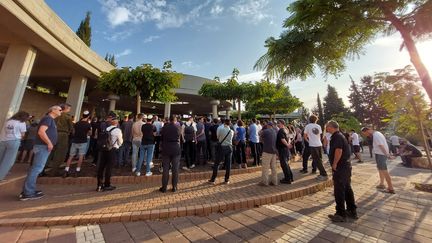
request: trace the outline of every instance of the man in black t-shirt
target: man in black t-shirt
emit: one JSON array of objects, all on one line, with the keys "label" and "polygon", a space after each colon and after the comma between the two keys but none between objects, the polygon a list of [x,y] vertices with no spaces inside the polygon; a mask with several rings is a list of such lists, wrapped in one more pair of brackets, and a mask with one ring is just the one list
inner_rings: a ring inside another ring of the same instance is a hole
[{"label": "man in black t-shirt", "polygon": [[84,111],[82,119],[74,125],[72,140],[72,143],[70,149],[69,157],[66,163],[65,172],[64,170],[63,178],[70,176],[70,171],[69,171],[72,160],[74,156],[78,155],[78,161],[76,169],[75,177],[79,176],[82,163],[84,157],[86,153],[87,145],[87,139],[90,134],[91,136],[91,125],[89,122],[89,117],[90,113],[88,111]]},{"label": "man in black t-shirt", "polygon": [[408,167],[412,167],[412,158],[418,158],[423,156],[422,152],[413,145],[406,141],[402,140],[401,142],[400,140],[400,154],[402,161],[402,165]]},{"label": "man in black t-shirt", "polygon": [[[351,153],[350,147],[346,138],[339,130],[339,124],[335,121],[330,120],[326,126],[327,132],[332,134],[330,141],[329,161],[332,167],[333,175],[334,193],[336,205],[336,214],[327,216],[334,222],[345,222],[347,216],[357,220],[357,217],[355,201],[353,191],[351,187],[351,172],[352,170],[350,160]],[[346,204],[346,210],[345,210],[345,202]]]},{"label": "man in black t-shirt", "polygon": [[216,118],[215,118],[212,125],[209,129],[210,138],[210,142],[211,156],[214,163],[216,160],[216,146],[218,142],[217,135],[217,130],[220,124],[219,125],[219,120]]},{"label": "man in black t-shirt", "polygon": [[287,184],[291,184],[293,181],[293,174],[288,163],[290,155],[290,151],[288,150],[292,148],[292,146],[291,142],[289,139],[287,135],[288,132],[284,120],[277,120],[277,125],[279,129],[277,133],[276,142],[276,147],[278,151],[279,161],[280,159],[280,165],[283,171],[284,177],[284,178],[280,180],[280,183]]},{"label": "man in black t-shirt", "polygon": [[[148,115],[146,124],[142,125],[142,126],[141,130],[143,135],[142,139],[142,143],[144,154],[145,159],[146,157],[146,176],[150,176],[152,175],[151,168],[153,164],[152,160],[155,147],[155,138],[157,131],[156,127],[152,124],[152,120],[153,116],[152,115]],[[141,164],[137,163],[136,169],[136,173],[140,173],[141,168]]]}]

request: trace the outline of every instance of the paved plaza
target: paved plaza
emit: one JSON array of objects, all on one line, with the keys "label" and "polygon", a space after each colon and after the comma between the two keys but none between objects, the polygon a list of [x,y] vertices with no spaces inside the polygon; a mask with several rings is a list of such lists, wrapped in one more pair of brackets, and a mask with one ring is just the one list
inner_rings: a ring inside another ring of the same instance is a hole
[{"label": "paved plaza", "polygon": [[[295,174],[296,182],[292,185],[282,185],[275,187],[260,187],[256,185],[259,180],[260,172],[239,173],[233,176],[231,185],[206,185],[204,179],[192,180],[180,184],[178,193],[163,194],[156,192],[159,183],[135,184],[121,184],[116,192],[98,193],[92,191],[94,185],[42,185],[47,197],[39,201],[19,202],[12,188],[0,192],[0,206],[3,210],[0,214],[0,224],[5,225],[12,221],[21,222],[21,226],[0,226],[1,242],[180,242],[330,242],[432,242],[432,215],[430,211],[432,194],[415,190],[411,182],[431,182],[432,178],[428,170],[410,169],[399,166],[399,160],[391,161],[389,166],[396,191],[394,195],[384,193],[376,189],[378,178],[375,164],[370,160],[363,164],[355,164],[353,168],[353,186],[358,206],[359,219],[341,223],[331,223],[326,215],[334,213],[334,201],[331,187],[320,187],[318,192],[304,190],[309,186],[319,184],[312,175]],[[292,195],[292,199],[273,203],[264,200],[264,204],[259,203],[249,207],[241,204],[242,199],[268,197],[286,192],[297,192],[302,191],[304,195],[299,193]],[[84,224],[78,220],[77,224],[71,226],[71,221],[65,221],[67,225],[59,225],[62,221],[49,220],[78,214],[83,220],[96,216],[101,217],[112,214],[107,222]],[[27,226],[22,222],[37,219],[48,226]],[[216,211],[206,211],[205,205],[213,205],[221,202]],[[134,219],[132,215],[125,212],[151,212]],[[174,218],[169,214],[171,208],[177,208],[177,214]],[[301,163],[294,163],[296,173]],[[193,214],[186,209],[194,209]]]}]

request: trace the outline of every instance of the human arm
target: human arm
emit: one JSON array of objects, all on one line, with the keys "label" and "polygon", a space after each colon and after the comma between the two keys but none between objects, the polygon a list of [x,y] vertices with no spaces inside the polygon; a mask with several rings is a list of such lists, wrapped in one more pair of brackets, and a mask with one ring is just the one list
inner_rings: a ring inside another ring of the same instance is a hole
[{"label": "human arm", "polygon": [[336,148],[334,154],[334,156],[332,164],[332,170],[335,171],[337,170],[337,165],[339,162],[342,155],[342,149],[340,148]]},{"label": "human arm", "polygon": [[48,148],[48,151],[51,152],[54,146],[46,133],[48,126],[44,125],[41,125],[38,131],[38,134],[40,138],[43,142],[47,144]]}]

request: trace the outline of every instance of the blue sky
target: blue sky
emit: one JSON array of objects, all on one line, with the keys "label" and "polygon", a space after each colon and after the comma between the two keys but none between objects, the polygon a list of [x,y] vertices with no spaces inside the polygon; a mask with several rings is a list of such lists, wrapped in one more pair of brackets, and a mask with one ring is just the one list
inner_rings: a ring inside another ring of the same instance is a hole
[{"label": "blue sky", "polygon": [[[165,60],[172,60],[174,69],[179,72],[210,78],[218,76],[224,79],[229,76],[234,67],[240,69],[240,81],[255,81],[261,79],[263,73],[252,69],[256,60],[265,53],[264,42],[270,36],[278,36],[283,31],[282,24],[289,14],[285,9],[291,1],[275,0],[144,0],[78,0],[70,1],[44,0],[75,32],[87,11],[91,11],[92,39],[92,49],[102,56],[109,52],[115,55],[119,66],[133,66],[148,63],[161,67]],[[317,92],[323,98],[326,94],[327,84],[334,85],[348,106],[347,96],[350,83],[349,74],[357,81],[364,75],[372,75],[376,72],[391,71],[409,64],[409,58],[405,51],[399,52],[400,39],[398,35],[388,37],[379,37],[365,48],[365,54],[358,59],[347,61],[347,69],[339,78],[330,77],[326,80],[319,74],[305,81],[294,80],[289,83],[293,94],[300,98],[309,109],[315,106]],[[428,68],[432,71],[432,41],[419,43],[419,50]]]}]

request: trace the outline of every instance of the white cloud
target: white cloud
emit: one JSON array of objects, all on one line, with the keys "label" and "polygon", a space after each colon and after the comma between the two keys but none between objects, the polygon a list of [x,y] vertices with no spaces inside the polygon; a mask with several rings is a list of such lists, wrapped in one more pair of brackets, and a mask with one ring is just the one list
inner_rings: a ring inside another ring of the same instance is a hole
[{"label": "white cloud", "polygon": [[108,19],[111,25],[115,27],[124,23],[130,21],[130,19],[129,17],[131,14],[129,10],[123,7],[114,7],[108,14]]},{"label": "white cloud", "polygon": [[194,4],[179,2],[168,2],[164,0],[99,0],[102,5],[103,10],[107,15],[109,23],[114,27],[118,26],[127,22],[139,23],[154,22],[159,29],[182,27],[184,24],[192,21],[198,18],[205,7],[209,6],[210,0],[204,1],[206,2],[197,1],[198,4]]},{"label": "white cloud", "polygon": [[160,38],[161,37],[156,35],[154,36],[150,36],[144,39],[143,42],[144,43],[149,43],[155,40]]},{"label": "white cloud", "polygon": [[107,40],[114,42],[124,40],[128,38],[128,37],[132,35],[132,30],[128,29],[129,30],[126,30],[114,33],[110,33],[104,32],[105,37],[103,37]]},{"label": "white cloud", "polygon": [[126,49],[120,53],[116,54],[115,55],[116,58],[120,58],[120,57],[129,55],[133,52],[129,49]]},{"label": "white cloud", "polygon": [[224,11],[224,7],[220,5],[216,4],[211,8],[210,13],[214,16],[216,16],[220,14]]},{"label": "white cloud", "polygon": [[181,63],[183,67],[184,66],[185,68],[192,69],[196,69],[200,68],[200,65],[192,62],[193,61],[185,61]]},{"label": "white cloud", "polygon": [[233,5],[230,9],[236,16],[247,21],[255,24],[258,23],[264,19],[265,19],[271,16],[265,13],[265,8],[268,6],[269,2],[268,0],[242,0]]}]

